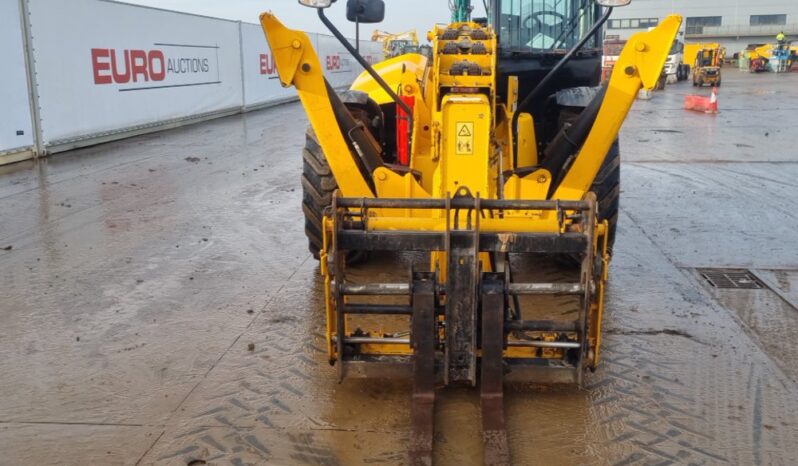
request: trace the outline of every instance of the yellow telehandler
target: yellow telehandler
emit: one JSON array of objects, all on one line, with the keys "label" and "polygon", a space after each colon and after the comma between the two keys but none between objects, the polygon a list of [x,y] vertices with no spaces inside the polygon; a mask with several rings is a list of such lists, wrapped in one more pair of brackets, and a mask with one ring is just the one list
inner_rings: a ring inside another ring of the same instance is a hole
[{"label": "yellow telehandler", "polygon": [[[319,259],[325,294],[326,350],[340,377],[413,377],[409,464],[432,464],[434,399],[436,386],[480,386],[485,464],[511,464],[504,419],[503,385],[506,380],[582,384],[584,371],[598,365],[604,296],[618,215],[620,171],[618,132],[641,87],[650,89],[656,84],[682,20],[678,15],[665,18],[654,30],[633,34],[620,54],[608,82],[600,85],[603,28],[613,9],[632,0],[565,0],[549,3],[533,0],[493,0],[485,4],[488,18],[471,18],[470,0],[452,0],[452,23],[431,30],[432,58],[408,53],[371,66],[357,52],[324,13],[334,0],[298,0],[302,4],[316,9],[320,20],[365,70],[348,91],[337,93],[325,79],[319,58],[306,33],[285,27],[271,12],[260,16],[283,86],[295,86],[310,123],[303,155],[303,208],[310,251]],[[421,258],[399,280],[381,281],[382,274],[352,274],[354,265],[375,251],[396,259],[409,253]],[[383,0],[347,0],[347,19],[361,23],[378,23],[385,17]],[[537,274],[552,256],[571,267],[561,274]]]}]

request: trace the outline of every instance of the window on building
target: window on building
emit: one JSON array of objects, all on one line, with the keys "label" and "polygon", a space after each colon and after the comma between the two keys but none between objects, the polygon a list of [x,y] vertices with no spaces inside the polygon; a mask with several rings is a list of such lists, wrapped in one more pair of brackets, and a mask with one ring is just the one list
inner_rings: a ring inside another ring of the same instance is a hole
[{"label": "window on building", "polygon": [[769,15],[750,15],[750,26],[771,25],[786,25],[787,14],[771,14]]},{"label": "window on building", "polygon": [[688,17],[686,20],[686,34],[703,34],[703,27],[714,27],[722,25],[722,16],[706,16],[704,17]]},{"label": "window on building", "polygon": [[615,19],[609,21],[609,29],[647,29],[656,26],[659,22],[659,18],[631,18],[627,19]]}]

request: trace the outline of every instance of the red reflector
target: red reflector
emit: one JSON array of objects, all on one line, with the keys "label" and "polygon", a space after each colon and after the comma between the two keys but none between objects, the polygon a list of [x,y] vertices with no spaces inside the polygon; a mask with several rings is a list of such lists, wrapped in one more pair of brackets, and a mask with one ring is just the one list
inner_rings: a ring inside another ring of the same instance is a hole
[{"label": "red reflector", "polygon": [[[398,163],[405,166],[408,166],[410,161],[409,146],[408,142],[410,135],[408,134],[409,124],[407,113],[397,103],[397,123],[396,128],[397,132],[396,136],[397,146],[397,155]],[[415,100],[415,96],[400,96],[400,98],[412,111],[414,108]]]}]

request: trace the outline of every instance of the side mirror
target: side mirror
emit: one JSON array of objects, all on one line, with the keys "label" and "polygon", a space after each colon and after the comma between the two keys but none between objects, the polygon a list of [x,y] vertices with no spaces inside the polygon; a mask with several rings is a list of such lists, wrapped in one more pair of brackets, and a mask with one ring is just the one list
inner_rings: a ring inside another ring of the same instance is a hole
[{"label": "side mirror", "polygon": [[334,0],[298,0],[299,3],[304,6],[321,9],[330,7]]},{"label": "side mirror", "polygon": [[384,20],[385,6],[383,0],[347,0],[347,10],[346,15],[348,20],[352,22],[367,23],[378,23]]},{"label": "side mirror", "polygon": [[621,7],[626,6],[630,4],[632,0],[596,0],[597,4],[604,7]]}]

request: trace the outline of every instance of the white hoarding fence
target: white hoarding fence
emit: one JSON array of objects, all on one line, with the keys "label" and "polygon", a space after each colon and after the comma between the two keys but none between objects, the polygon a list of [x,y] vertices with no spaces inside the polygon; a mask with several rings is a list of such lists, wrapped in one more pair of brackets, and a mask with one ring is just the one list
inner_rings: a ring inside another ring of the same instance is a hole
[{"label": "white hoarding fence", "polygon": [[[296,97],[296,91],[292,88],[283,88],[280,83],[273,56],[260,25],[242,23],[241,28],[244,87],[244,107],[249,108],[285,101]],[[315,48],[325,75],[334,88],[348,87],[363,70],[357,62],[333,36],[309,33],[310,40]],[[379,43],[368,41],[361,41],[360,46],[361,54],[370,63],[374,63],[382,59],[382,49]]]},{"label": "white hoarding fence", "polygon": [[[296,91],[291,88],[283,88],[279,80],[273,54],[269,48],[262,29],[260,25],[241,23],[241,41],[243,65],[244,105],[247,108],[289,100],[296,97]],[[311,41],[315,42],[315,34],[310,34]]]},{"label": "white hoarding fence", "polygon": [[241,67],[238,23],[105,1],[91,0],[73,0],[66,2],[30,0],[31,32],[36,58],[36,78],[40,100],[42,135],[45,146],[53,146],[182,119],[227,111],[239,111],[242,103]]},{"label": "white hoarding fence", "polygon": [[[327,79],[333,88],[339,88],[348,86],[363,70],[359,63],[344,47],[337,39],[331,36],[319,35],[316,49]],[[376,63],[382,59],[381,47],[374,47],[375,43],[371,42],[361,41],[360,53],[368,63]],[[376,49],[380,53],[375,53]]]},{"label": "white hoarding fence", "polygon": [[[35,146],[53,152],[119,138],[295,99],[296,90],[280,86],[273,56],[260,25],[218,19],[104,0],[4,0],[0,6],[0,54],[7,71],[0,74],[0,93],[4,110],[0,118],[0,152]],[[342,88],[349,85],[363,69],[337,40],[330,36],[309,34],[321,61],[322,69],[333,87]],[[361,40],[361,52],[370,63],[381,60],[381,45]],[[29,92],[29,77],[33,91]]]},{"label": "white hoarding fence", "polygon": [[376,63],[383,60],[383,48],[381,43],[372,41],[360,41],[360,54],[370,63]]},{"label": "white hoarding fence", "polygon": [[25,61],[24,34],[22,28],[20,6],[18,0],[8,0],[0,2],[0,61],[3,65],[3,70],[0,74],[0,101],[2,108],[0,115],[0,155],[23,152],[31,150],[34,143],[34,132],[32,127],[31,108],[29,97],[27,70]]},{"label": "white hoarding fence", "polygon": [[[244,86],[244,107],[249,108],[296,98],[296,91],[291,88],[283,88],[279,80],[273,56],[260,25],[243,23],[241,27]],[[331,85],[338,89],[349,86],[363,70],[357,62],[334,37],[325,35],[308,33],[311,42],[315,48],[324,73]],[[361,53],[368,62],[374,63],[380,60],[382,56],[381,44],[369,41],[360,41]]]}]

